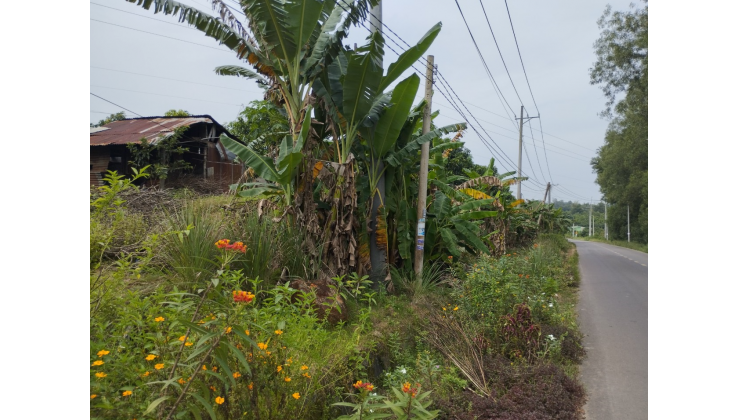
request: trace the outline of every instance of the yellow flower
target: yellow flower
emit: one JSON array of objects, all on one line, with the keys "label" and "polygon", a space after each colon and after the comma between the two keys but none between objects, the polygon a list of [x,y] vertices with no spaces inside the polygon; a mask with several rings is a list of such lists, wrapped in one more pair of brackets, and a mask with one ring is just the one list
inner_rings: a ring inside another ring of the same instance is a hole
[{"label": "yellow flower", "polygon": [[260,342],[259,344],[258,342],[258,346],[261,350],[265,350],[267,348],[267,344]]},{"label": "yellow flower", "polygon": [[234,379],[236,379],[240,377],[242,375],[238,372],[234,372],[233,375]]},{"label": "yellow flower", "polygon": [[99,366],[104,364],[105,363],[101,360],[97,360],[93,362],[91,366]]},{"label": "yellow flower", "polygon": [[296,392],[297,393],[292,394],[292,397],[297,400],[300,398],[300,393]]},{"label": "yellow flower", "polygon": [[100,378],[104,378],[108,375],[103,372],[96,372],[95,375],[96,377]]},{"label": "yellow flower", "polygon": [[311,378],[311,376],[306,372],[307,373],[303,373],[303,376],[307,378]]},{"label": "yellow flower", "polygon": [[186,381],[185,380],[184,378],[179,378],[177,382],[182,385],[184,385]]},{"label": "yellow flower", "polygon": [[453,311],[457,311],[458,309],[457,305],[453,310]]},{"label": "yellow flower", "polygon": [[207,370],[207,369],[206,365],[203,365],[202,368],[202,370]]},{"label": "yellow flower", "polygon": [[268,356],[272,353],[270,351],[266,351],[266,355]]},{"label": "yellow flower", "polygon": [[109,354],[110,352],[106,350],[101,350],[97,353],[98,357],[101,357]]},{"label": "yellow flower", "polygon": [[292,362],[292,358],[288,358],[287,360],[287,364],[293,363]]},{"label": "yellow flower", "polygon": [[177,339],[180,341],[185,341],[187,337],[184,335],[180,337]]},{"label": "yellow flower", "polygon": [[302,367],[301,365],[301,370],[307,370],[308,368],[308,366],[304,365]]},{"label": "yellow flower", "polygon": [[160,370],[160,369],[164,368],[164,364],[162,363],[155,365],[155,369]]},{"label": "yellow flower", "polygon": [[150,375],[150,373],[151,372],[147,371],[145,373],[140,376],[145,377],[146,377]]},{"label": "yellow flower", "polygon": [[128,390],[122,393],[123,398],[124,397],[132,395],[132,391]]},{"label": "yellow flower", "polygon": [[231,332],[232,328],[231,327],[227,327],[225,331],[227,334]]},{"label": "yellow flower", "polygon": [[284,380],[286,381],[284,382],[290,382],[291,380],[291,378],[290,377],[286,377]]},{"label": "yellow flower", "polygon": [[442,310],[445,311],[446,311],[446,307],[443,307]]},{"label": "yellow flower", "polygon": [[151,361],[154,360],[157,356],[152,354],[150,354],[145,358],[147,361]]},{"label": "yellow flower", "polygon": [[188,347],[193,345],[194,343],[188,341],[188,342],[185,343],[185,346]]},{"label": "yellow flower", "polygon": [[223,397],[218,396],[218,397],[215,398],[215,402],[220,405],[224,403],[224,401],[225,401]]},{"label": "yellow flower", "polygon": [[281,372],[283,369],[281,365],[278,365],[277,368],[277,372]]},{"label": "yellow flower", "polygon": [[278,329],[279,330],[275,330],[275,334],[278,335],[282,335],[283,333],[283,331]]},{"label": "yellow flower", "polygon": [[250,335],[250,331],[249,330],[245,330],[245,333],[248,337]]},{"label": "yellow flower", "polygon": [[165,320],[165,318],[164,318],[160,316],[160,317],[155,318],[154,321],[157,322],[161,322]]},{"label": "yellow flower", "polygon": [[218,368],[216,367],[218,366],[213,366],[212,369],[213,372],[216,372]]},{"label": "yellow flower", "polygon": [[248,385],[248,387],[251,391],[253,388],[253,382],[249,382],[251,383]]},{"label": "yellow flower", "polygon": [[97,395],[96,394],[92,394],[90,397],[90,399],[93,399],[97,397]]},{"label": "yellow flower", "polygon": [[216,392],[216,390],[215,386],[209,386],[209,390],[210,389],[214,392]]}]

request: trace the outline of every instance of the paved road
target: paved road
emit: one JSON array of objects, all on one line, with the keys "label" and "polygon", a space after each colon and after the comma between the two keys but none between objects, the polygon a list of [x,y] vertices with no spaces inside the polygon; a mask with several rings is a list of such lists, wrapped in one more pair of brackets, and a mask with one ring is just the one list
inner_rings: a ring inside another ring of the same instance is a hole
[{"label": "paved road", "polygon": [[578,307],[581,330],[585,335],[583,344],[587,351],[587,357],[582,365],[581,378],[587,390],[589,400],[585,406],[587,420],[639,420],[648,418],[648,254],[633,250],[599,243],[573,240],[578,249],[581,275],[580,298]]}]

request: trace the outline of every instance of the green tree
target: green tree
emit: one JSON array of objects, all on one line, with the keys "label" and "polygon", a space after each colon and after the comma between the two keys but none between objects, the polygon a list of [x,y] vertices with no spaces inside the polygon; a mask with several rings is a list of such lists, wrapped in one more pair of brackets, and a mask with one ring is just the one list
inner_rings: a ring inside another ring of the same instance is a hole
[{"label": "green tree", "polygon": [[[466,174],[464,170],[471,170],[479,174],[486,172],[486,166],[476,164],[473,162],[470,150],[465,147],[450,150],[445,166],[445,170],[448,175],[452,175],[465,176]],[[465,181],[464,180],[453,181],[453,185],[458,185]],[[494,169],[493,177],[497,175],[497,171]]]},{"label": "green tree", "polygon": [[171,117],[187,117],[192,115],[188,112],[189,111],[172,109],[165,112],[164,116]]},{"label": "green tree", "polygon": [[90,124],[90,127],[100,127],[115,121],[120,121],[126,119],[125,113],[124,112],[120,112],[118,113],[112,114],[105,118],[101,120],[96,124]]},{"label": "green tree", "polygon": [[231,133],[240,139],[257,153],[261,155],[271,155],[279,146],[284,136],[289,133],[289,127],[287,118],[283,109],[279,108],[271,102],[262,100],[264,101],[252,101],[239,115],[236,120],[227,124],[226,127]]},{"label": "green tree", "polygon": [[609,217],[610,238],[626,240],[626,207],[630,207],[631,238],[636,241],[648,243],[648,84],[648,5],[643,8],[627,12],[613,12],[608,5],[598,23],[602,31],[600,38],[594,44],[597,60],[590,72],[592,84],[600,85],[607,99],[606,109],[600,115],[611,118],[605,137],[605,143],[591,162],[601,191],[609,204],[614,206],[614,217]]}]

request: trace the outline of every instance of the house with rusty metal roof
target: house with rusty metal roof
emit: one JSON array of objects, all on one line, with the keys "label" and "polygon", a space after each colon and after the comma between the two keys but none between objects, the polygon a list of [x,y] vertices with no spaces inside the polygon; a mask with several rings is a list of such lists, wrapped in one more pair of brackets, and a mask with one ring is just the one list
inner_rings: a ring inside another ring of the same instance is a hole
[{"label": "house with rusty metal roof", "polygon": [[209,115],[194,115],[185,117],[155,117],[135,118],[115,121],[100,127],[90,127],[90,183],[94,186],[101,186],[103,177],[108,170],[116,171],[120,174],[130,175],[132,155],[128,145],[141,143],[142,139],[152,145],[174,134],[175,130],[185,126],[184,132],[178,140],[178,145],[186,150],[176,157],[188,163],[191,168],[168,175],[167,179],[168,183],[179,177],[189,176],[211,179],[227,186],[236,182],[245,170],[243,164],[234,163],[236,156],[222,145],[218,138],[223,134],[240,141]]}]

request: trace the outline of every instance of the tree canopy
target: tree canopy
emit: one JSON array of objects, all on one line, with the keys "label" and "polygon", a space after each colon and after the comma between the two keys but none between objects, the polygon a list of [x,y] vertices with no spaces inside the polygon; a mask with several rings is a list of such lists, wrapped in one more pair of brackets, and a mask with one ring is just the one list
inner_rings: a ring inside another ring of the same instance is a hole
[{"label": "tree canopy", "polygon": [[600,85],[607,99],[606,109],[600,114],[611,119],[605,137],[605,142],[591,163],[603,196],[611,207],[609,221],[610,235],[617,239],[627,239],[627,206],[630,211],[631,239],[647,244],[648,238],[648,55],[647,49],[648,37],[648,6],[643,7],[629,12],[614,12],[608,5],[598,23],[602,31],[600,38],[594,44],[597,60],[590,72],[592,84]]}]

